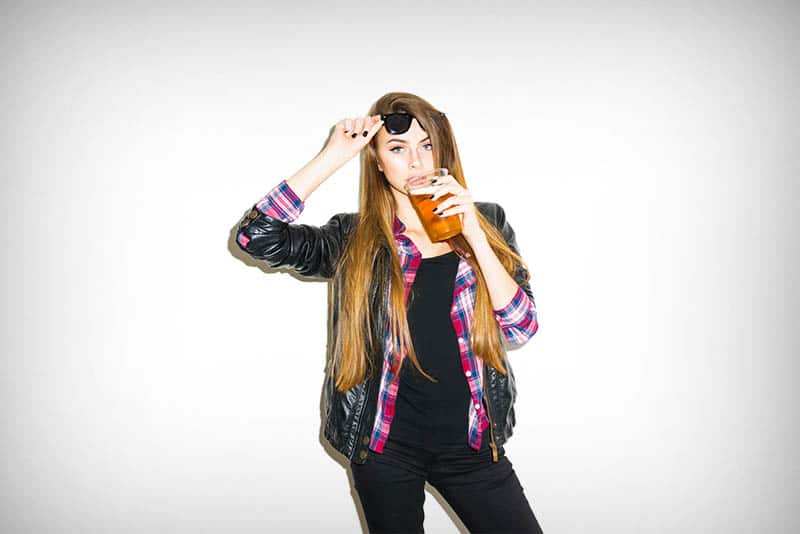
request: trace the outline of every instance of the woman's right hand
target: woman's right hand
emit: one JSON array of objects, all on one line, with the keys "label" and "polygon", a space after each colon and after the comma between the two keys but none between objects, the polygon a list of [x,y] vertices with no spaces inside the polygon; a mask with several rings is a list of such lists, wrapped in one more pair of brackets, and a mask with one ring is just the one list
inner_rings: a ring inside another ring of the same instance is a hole
[{"label": "woman's right hand", "polygon": [[380,115],[369,116],[343,119],[336,123],[323,150],[322,151],[343,162],[349,161],[361,151],[379,131],[383,124]]}]

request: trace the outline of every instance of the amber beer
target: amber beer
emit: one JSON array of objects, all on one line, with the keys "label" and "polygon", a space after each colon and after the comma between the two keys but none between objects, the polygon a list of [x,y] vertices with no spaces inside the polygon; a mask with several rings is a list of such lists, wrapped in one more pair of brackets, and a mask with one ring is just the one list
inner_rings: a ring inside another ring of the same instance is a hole
[{"label": "amber beer", "polygon": [[454,195],[450,193],[445,194],[435,200],[431,200],[431,196],[439,187],[431,182],[436,177],[446,176],[449,170],[445,168],[438,168],[410,178],[407,182],[405,188],[425,230],[432,242],[440,242],[462,233],[461,221],[458,213],[443,217],[433,212],[433,209],[446,199]]}]

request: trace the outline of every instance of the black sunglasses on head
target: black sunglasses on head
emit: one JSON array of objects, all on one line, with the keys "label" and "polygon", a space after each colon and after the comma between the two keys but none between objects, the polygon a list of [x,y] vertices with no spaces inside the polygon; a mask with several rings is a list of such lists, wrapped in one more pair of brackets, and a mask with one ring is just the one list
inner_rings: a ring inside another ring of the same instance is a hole
[{"label": "black sunglasses on head", "polygon": [[[412,120],[414,116],[410,114],[401,112],[397,113],[381,114],[381,118],[384,122],[384,126],[389,134],[401,134],[407,132],[410,127]],[[443,117],[446,115],[442,112],[437,112]]]}]

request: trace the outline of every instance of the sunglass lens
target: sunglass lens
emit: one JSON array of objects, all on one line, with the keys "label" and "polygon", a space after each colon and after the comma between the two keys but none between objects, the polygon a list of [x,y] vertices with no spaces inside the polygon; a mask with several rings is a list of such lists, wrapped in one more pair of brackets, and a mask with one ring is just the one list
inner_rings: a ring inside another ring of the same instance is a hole
[{"label": "sunglass lens", "polygon": [[401,134],[406,132],[410,127],[412,116],[408,114],[390,114],[385,116],[384,125],[390,134]]}]

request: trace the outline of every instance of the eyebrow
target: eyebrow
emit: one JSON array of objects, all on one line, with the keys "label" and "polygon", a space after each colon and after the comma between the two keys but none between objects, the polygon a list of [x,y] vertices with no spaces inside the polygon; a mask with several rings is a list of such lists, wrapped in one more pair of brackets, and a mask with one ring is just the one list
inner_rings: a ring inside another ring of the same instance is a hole
[{"label": "eyebrow", "polygon": [[[391,142],[398,142],[404,144],[408,144],[404,140],[396,138],[392,138],[392,139],[387,140],[387,144]],[[421,143],[430,139],[430,137],[428,136],[420,141],[420,143]]]}]

